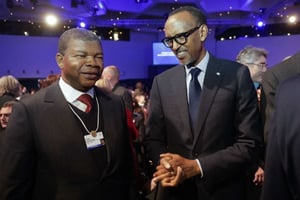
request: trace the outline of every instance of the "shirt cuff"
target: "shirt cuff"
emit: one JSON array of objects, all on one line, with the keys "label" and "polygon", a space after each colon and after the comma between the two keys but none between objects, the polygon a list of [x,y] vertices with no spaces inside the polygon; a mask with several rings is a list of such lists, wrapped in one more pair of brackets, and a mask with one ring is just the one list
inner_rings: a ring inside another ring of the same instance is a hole
[{"label": "shirt cuff", "polygon": [[197,159],[195,159],[200,169],[200,174],[201,172],[200,177],[203,178],[204,174],[199,160]]}]

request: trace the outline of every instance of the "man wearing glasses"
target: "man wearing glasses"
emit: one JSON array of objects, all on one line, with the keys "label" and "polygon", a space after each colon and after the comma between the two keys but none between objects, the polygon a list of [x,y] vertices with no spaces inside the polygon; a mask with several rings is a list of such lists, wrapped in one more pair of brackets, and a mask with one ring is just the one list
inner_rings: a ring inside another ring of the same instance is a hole
[{"label": "man wearing glasses", "polygon": [[[262,82],[262,78],[264,73],[267,69],[267,58],[268,54],[267,50],[262,48],[251,46],[247,46],[239,52],[236,59],[237,61],[238,62],[243,64],[249,68],[251,78],[253,82],[256,89],[259,90]],[[258,90],[258,100],[260,100],[260,93]]]},{"label": "man wearing glasses", "polygon": [[[251,78],[256,89],[258,101],[258,106],[260,106],[261,86],[263,74],[267,71],[267,59],[268,53],[266,49],[252,46],[247,46],[241,50],[238,54],[236,58],[237,62],[241,63],[248,67],[250,74]],[[263,183],[264,179],[264,168],[263,170],[264,162],[264,150],[262,147],[260,155],[258,160],[254,161],[252,165],[249,165],[247,172],[247,194],[245,200],[249,199],[250,200],[259,200],[261,195],[261,187]],[[261,133],[261,134],[263,138],[263,133]]]},{"label": "man wearing glasses", "polygon": [[147,122],[145,144],[147,152],[156,168],[152,182],[152,189],[155,189],[157,199],[173,199],[177,200],[186,199],[216,200],[223,199],[239,200],[245,198],[245,174],[247,164],[254,158],[262,141],[261,134],[261,124],[257,104],[256,93],[247,67],[235,62],[216,58],[206,50],[204,44],[208,34],[208,28],[206,18],[199,9],[189,6],[176,9],[170,13],[164,27],[165,37],[162,42],[174,52],[180,64],[160,74],[154,78],[150,97],[149,117]]}]

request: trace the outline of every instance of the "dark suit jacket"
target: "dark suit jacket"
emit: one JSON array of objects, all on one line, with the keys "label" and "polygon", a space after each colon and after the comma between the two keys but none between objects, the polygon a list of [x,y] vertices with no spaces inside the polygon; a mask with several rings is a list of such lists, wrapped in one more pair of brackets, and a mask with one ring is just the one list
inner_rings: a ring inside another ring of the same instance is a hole
[{"label": "dark suit jacket", "polygon": [[133,111],[133,106],[132,97],[130,93],[127,88],[126,88],[122,86],[118,83],[114,86],[114,87],[112,91],[115,94],[122,97],[123,100],[125,104],[126,108],[128,108],[132,113]]},{"label": "dark suit jacket", "polygon": [[[199,122],[196,128],[195,135],[193,136],[190,125],[187,97],[185,71],[184,66],[177,66],[166,71],[155,77],[153,83],[150,96],[150,105],[148,123],[147,122],[145,144],[148,152],[154,163],[157,165],[159,160],[159,154],[166,152],[170,152],[178,154],[189,159],[199,159],[203,172],[203,178],[197,176],[192,179],[181,184],[174,196],[170,197],[173,194],[167,194],[168,199],[241,199],[243,194],[245,171],[246,164],[250,162],[255,155],[257,146],[261,141],[262,130],[259,115],[256,92],[249,74],[249,70],[246,67],[234,62],[225,60],[218,59],[210,55],[201,96],[201,101],[199,113]],[[193,191],[189,185],[192,180],[197,188]]]},{"label": "dark suit jacket", "polygon": [[69,105],[65,99],[57,83],[55,83],[50,86],[27,98],[14,105],[13,112],[10,119],[10,123],[6,130],[1,149],[0,160],[0,200],[17,199],[60,200],[113,199],[128,199],[130,183],[133,174],[132,161],[126,122],[126,117],[124,104],[120,98],[114,95],[105,95],[96,87],[95,92],[99,100],[101,111],[100,124],[103,128],[103,132],[106,144],[107,154],[106,169],[101,171],[92,152],[87,150],[81,125],[70,109]]},{"label": "dark suit jacket", "polygon": [[278,89],[275,98],[275,110],[271,119],[269,140],[268,140],[265,170],[265,178],[264,180],[262,200],[272,200],[276,199],[293,200],[299,199],[300,195],[300,173],[299,169],[300,165],[300,158],[299,154],[300,150],[300,125],[299,121],[300,115],[300,108],[299,104],[300,100],[300,76],[298,75],[283,82]]},{"label": "dark suit jacket", "polygon": [[263,115],[264,127],[264,138],[266,144],[267,142],[271,116],[274,110],[274,104],[277,87],[280,83],[290,77],[300,74],[300,52],[299,52],[288,59],[276,65],[264,73],[262,84],[262,100],[261,111]]}]

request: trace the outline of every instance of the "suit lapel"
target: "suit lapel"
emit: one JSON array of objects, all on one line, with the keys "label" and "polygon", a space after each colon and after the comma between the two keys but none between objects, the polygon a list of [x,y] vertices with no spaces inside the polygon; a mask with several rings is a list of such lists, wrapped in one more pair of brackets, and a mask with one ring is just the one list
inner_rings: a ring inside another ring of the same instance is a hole
[{"label": "suit lapel", "polygon": [[[175,100],[179,111],[178,113],[182,116],[180,116],[183,121],[183,123],[187,125],[187,127],[190,127],[189,112],[187,96],[186,78],[186,74],[184,66],[180,65],[182,66],[176,66],[177,71],[177,75],[174,75],[178,78],[172,83],[172,92],[176,94],[177,98]],[[192,138],[193,134],[190,129],[189,133]]]},{"label": "suit lapel", "polygon": [[207,116],[211,108],[211,106],[213,102],[217,91],[220,86],[221,80],[222,80],[224,75],[222,66],[221,65],[216,58],[214,58],[210,53],[210,58],[208,64],[204,80],[204,82],[202,90],[200,107],[198,115],[199,122],[196,127],[196,129],[194,135],[194,144],[193,144],[195,147],[195,141],[198,141],[198,136],[199,138],[204,123]]},{"label": "suit lapel", "polygon": [[74,140],[75,140],[85,146],[85,143],[83,139],[83,134],[80,130],[80,125],[74,116],[74,115],[70,108],[68,103],[65,98],[58,84],[58,82],[56,82],[49,86],[49,88],[46,88],[47,90],[44,98],[45,106],[48,106],[50,114],[48,115],[54,116],[59,115],[59,118],[67,119],[69,124],[74,124],[74,126],[63,126],[59,128],[64,131],[64,133],[66,137],[71,137],[73,141]]}]

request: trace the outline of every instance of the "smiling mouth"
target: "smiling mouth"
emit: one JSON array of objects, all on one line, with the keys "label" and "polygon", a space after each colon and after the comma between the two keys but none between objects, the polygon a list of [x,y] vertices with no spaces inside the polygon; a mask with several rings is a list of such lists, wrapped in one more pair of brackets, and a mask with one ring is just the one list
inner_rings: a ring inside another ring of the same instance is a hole
[{"label": "smiling mouth", "polygon": [[85,72],[87,73],[82,73],[87,79],[91,79],[96,80],[94,79],[98,80],[100,77],[100,73],[89,73]]},{"label": "smiling mouth", "polygon": [[178,59],[182,59],[186,56],[186,52],[184,51],[180,51],[176,53],[176,55]]}]

